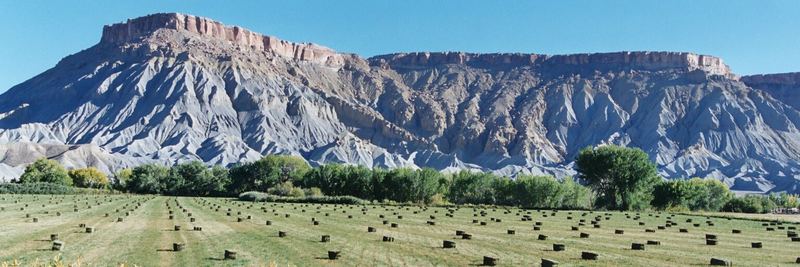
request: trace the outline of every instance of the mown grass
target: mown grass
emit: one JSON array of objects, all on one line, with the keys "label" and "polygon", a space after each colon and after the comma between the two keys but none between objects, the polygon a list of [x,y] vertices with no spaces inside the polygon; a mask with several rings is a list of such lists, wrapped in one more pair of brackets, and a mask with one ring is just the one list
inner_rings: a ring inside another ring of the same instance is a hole
[{"label": "mown grass", "polygon": [[[497,257],[503,266],[538,266],[543,258],[559,261],[562,266],[671,266],[708,265],[711,257],[725,258],[740,266],[768,266],[793,265],[800,252],[800,242],[792,242],[787,236],[790,227],[798,227],[795,222],[764,226],[758,221],[708,217],[692,214],[642,213],[628,212],[541,211],[499,207],[486,209],[466,207],[452,209],[452,217],[447,216],[449,209],[394,206],[243,202],[224,198],[180,198],[158,196],[96,195],[0,195],[0,263],[16,261],[25,266],[48,261],[59,256],[66,262],[77,262],[91,266],[137,265],[142,266],[328,266],[464,266],[481,264],[483,256]],[[49,236],[56,232],[65,243],[64,251],[52,251]],[[644,243],[648,240],[660,240],[661,246],[647,246],[645,251],[631,250],[631,242]],[[598,261],[580,260],[582,250],[600,254]],[[651,233],[644,232],[665,224],[668,217],[678,225]],[[713,247],[705,244],[705,234],[716,234],[720,243]],[[239,252],[237,260],[223,260],[223,252],[227,249]],[[328,250],[341,250],[341,259],[327,260]],[[457,229],[473,235],[472,240],[464,240],[454,234]],[[89,234],[77,226],[82,223],[95,227],[97,232]],[[174,242],[186,243],[185,251],[176,252],[171,250]],[[442,249],[443,240],[455,241],[456,249]],[[554,243],[566,244],[566,252],[551,251]],[[590,221],[598,215],[601,228],[593,228]],[[579,231],[570,230],[582,219],[586,221]],[[751,242],[763,242],[764,248],[750,248]],[[382,220],[400,224],[396,229],[383,224]],[[382,236],[393,236],[396,242],[382,242]],[[331,235],[331,242],[320,242],[321,235]],[[543,224],[537,232],[532,228],[537,221]],[[377,227],[377,232],[367,233],[367,226]],[[590,233],[590,238],[578,238],[581,232]],[[548,235],[548,240],[536,240],[539,234]],[[278,231],[287,231],[287,237],[278,237]],[[191,231],[194,226],[201,226],[203,231]],[[740,229],[742,234],[732,234],[731,229]],[[531,221],[520,220],[525,215],[530,215]],[[174,231],[174,225],[182,225],[181,231]],[[517,230],[513,236],[506,233],[509,229]],[[689,233],[679,233],[680,228],[687,228]],[[616,229],[624,230],[624,234],[614,234]],[[484,227],[472,220],[487,222]],[[175,219],[168,219],[170,209]],[[314,226],[312,217],[321,223]],[[190,222],[189,212],[196,222]],[[765,231],[770,226],[776,231]]]}]

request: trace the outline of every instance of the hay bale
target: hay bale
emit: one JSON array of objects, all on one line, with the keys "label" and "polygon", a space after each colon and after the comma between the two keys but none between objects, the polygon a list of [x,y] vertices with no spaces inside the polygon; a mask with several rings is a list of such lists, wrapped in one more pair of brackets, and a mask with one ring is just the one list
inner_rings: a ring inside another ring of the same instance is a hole
[{"label": "hay bale", "polygon": [[661,245],[661,242],[657,240],[648,240],[647,243],[647,245]]},{"label": "hay bale", "polygon": [[174,225],[174,231],[179,231],[181,230],[181,226],[179,225]]},{"label": "hay bale", "polygon": [[367,228],[367,231],[370,232],[376,232],[376,228],[375,227],[371,227],[371,226]]},{"label": "hay bale", "polygon": [[287,236],[287,232],[283,231],[279,231],[278,234],[278,236],[282,238]]},{"label": "hay bale", "polygon": [[678,232],[683,233],[688,233],[688,229],[684,228],[682,228],[678,230],[680,231]]},{"label": "hay bale", "polygon": [[565,245],[563,244],[556,243],[552,245],[553,249],[553,251],[564,251],[565,249]]},{"label": "hay bale", "polygon": [[33,223],[36,223],[40,220],[36,217],[34,217],[32,220]]},{"label": "hay bale", "polygon": [[589,238],[590,236],[590,234],[588,233],[580,233],[580,238]]},{"label": "hay bale", "polygon": [[715,234],[705,234],[705,239],[717,239],[717,235]]},{"label": "hay bale", "polygon": [[55,240],[57,241],[53,241],[52,245],[51,250],[56,251],[62,251],[64,248],[64,242],[59,240]]},{"label": "hay bale", "polygon": [[618,229],[617,228],[614,232],[616,234],[620,234],[618,235],[624,234],[624,230]]},{"label": "hay bale", "polygon": [[185,243],[173,243],[173,251],[178,252],[184,250],[185,246]]},{"label": "hay bale", "polygon": [[462,237],[462,239],[469,240],[473,239],[472,238],[472,235],[467,233],[465,233],[461,235]]},{"label": "hay bale", "polygon": [[267,225],[272,225],[272,222],[269,220],[268,220],[264,223]]},{"label": "hay bale", "polygon": [[737,229],[732,229],[732,234],[740,234],[741,232],[741,230]]},{"label": "hay bale", "polygon": [[196,226],[194,226],[193,229],[195,231],[202,231],[202,227]]},{"label": "hay bale", "polygon": [[446,240],[444,240],[443,243],[443,248],[456,248],[456,245],[454,241]]},{"label": "hay bale", "polygon": [[548,236],[543,234],[539,234],[537,238],[539,240],[547,240]]},{"label": "hay bale", "polygon": [[559,263],[557,261],[548,259],[542,258],[541,262],[541,266],[544,267],[554,267],[558,266]]},{"label": "hay bale", "polygon": [[645,250],[645,244],[639,243],[632,243],[631,245],[631,249],[634,250]]},{"label": "hay bale", "polygon": [[383,242],[394,242],[394,238],[390,236],[383,236],[382,239]]},{"label": "hay bale", "polygon": [[400,226],[396,223],[391,223],[390,227],[393,228],[397,228]]},{"label": "hay bale", "polygon": [[330,242],[330,235],[323,235],[321,237],[321,241],[319,242]]},{"label": "hay bale", "polygon": [[328,251],[328,259],[331,260],[335,260],[339,258],[340,256],[340,251],[335,251],[331,250],[333,251]]},{"label": "hay bale", "polygon": [[224,259],[227,260],[235,260],[237,257],[237,252],[233,250],[225,250],[224,253]]},{"label": "hay bale", "polygon": [[596,260],[600,257],[599,256],[598,254],[593,252],[583,251],[581,254],[581,258],[585,260]]},{"label": "hay bale", "polygon": [[717,245],[718,241],[715,239],[706,239],[706,245]]},{"label": "hay bale", "polygon": [[53,241],[55,241],[59,239],[59,234],[51,234],[50,236],[50,240]]},{"label": "hay bale", "polygon": [[86,227],[85,230],[86,233],[93,233],[95,231],[94,227]]},{"label": "hay bale", "polygon": [[573,231],[579,231],[579,227],[575,226],[572,226],[571,229]]},{"label": "hay bale", "polygon": [[483,266],[495,266],[498,264],[499,260],[499,259],[492,257],[488,256],[484,256],[483,259]]},{"label": "hay bale", "polygon": [[762,242],[752,242],[751,244],[751,248],[762,248],[763,246]]},{"label": "hay bale", "polygon": [[710,265],[715,266],[732,266],[732,262],[728,260],[720,258],[711,258],[710,263]]}]

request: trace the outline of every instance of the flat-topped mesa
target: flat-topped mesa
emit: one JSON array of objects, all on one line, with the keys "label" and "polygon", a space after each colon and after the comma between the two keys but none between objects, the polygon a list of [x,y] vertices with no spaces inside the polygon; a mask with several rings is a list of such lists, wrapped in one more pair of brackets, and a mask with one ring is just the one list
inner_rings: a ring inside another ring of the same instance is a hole
[{"label": "flat-topped mesa", "polygon": [[599,69],[622,69],[626,68],[650,70],[669,69],[680,69],[691,71],[699,69],[714,75],[731,75],[729,67],[723,63],[722,59],[711,56],[677,52],[622,52],[560,55],[548,55],[513,53],[499,53],[485,54],[454,52],[431,53],[427,52],[415,52],[384,55],[370,58],[371,64],[378,65],[387,64],[392,67],[409,68],[427,67],[444,64],[464,64],[482,66],[500,66],[507,65],[511,66],[526,65],[543,66],[559,68],[584,67]]},{"label": "flat-topped mesa", "polygon": [[228,41],[233,44],[258,50],[273,52],[284,57],[333,65],[341,65],[343,61],[342,56],[329,48],[310,43],[295,43],[264,35],[236,26],[229,27],[221,23],[207,18],[175,13],[159,13],[128,20],[127,22],[104,26],[101,43],[120,44],[137,40],[141,37],[161,29],[177,30],[192,33],[205,37]]},{"label": "flat-topped mesa", "polygon": [[767,85],[776,86],[795,86],[800,87],[800,72],[794,72],[790,73],[765,74],[757,75],[753,75],[745,76],[741,77],[741,80],[750,86],[755,87]]}]

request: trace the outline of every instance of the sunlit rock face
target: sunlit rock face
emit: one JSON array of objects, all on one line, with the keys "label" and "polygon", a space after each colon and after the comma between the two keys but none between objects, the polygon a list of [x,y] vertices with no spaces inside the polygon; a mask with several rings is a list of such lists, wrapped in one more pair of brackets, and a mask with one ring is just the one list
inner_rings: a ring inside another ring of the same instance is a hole
[{"label": "sunlit rock face", "polygon": [[254,160],[268,153],[300,155],[314,165],[335,162],[380,167],[430,167],[442,170],[475,169],[510,175],[522,173],[570,175],[578,150],[591,145],[612,144],[640,147],[652,157],[664,177],[712,177],[722,180],[736,190],[800,192],[800,142],[797,79],[747,76],[739,79],[719,58],[689,53],[663,52],[628,52],[566,55],[441,53],[403,53],[364,58],[315,45],[289,42],[204,18],[180,14],[156,14],[105,27],[99,44],[63,59],[55,67],[7,91],[0,98],[0,170],[5,180],[18,176],[27,164],[40,157],[54,158],[69,167],[96,166],[108,172],[149,162],[168,164],[193,160],[225,165]]}]

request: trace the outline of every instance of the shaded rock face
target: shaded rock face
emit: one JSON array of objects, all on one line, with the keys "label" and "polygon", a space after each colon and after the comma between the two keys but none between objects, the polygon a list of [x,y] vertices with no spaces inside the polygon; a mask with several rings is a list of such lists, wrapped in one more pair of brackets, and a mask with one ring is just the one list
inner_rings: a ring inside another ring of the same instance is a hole
[{"label": "shaded rock face", "polygon": [[800,110],[800,72],[796,72],[794,73],[768,74],[764,75],[759,75],[745,76],[741,78],[744,83],[751,87],[760,89],[766,91],[773,97],[791,106],[796,109]]},{"label": "shaded rock face", "polygon": [[521,173],[571,175],[573,160],[581,148],[601,144],[618,144],[643,148],[658,165],[660,173],[669,178],[701,176],[721,179],[736,190],[797,192],[800,175],[800,115],[796,101],[776,95],[765,86],[753,86],[747,76],[740,81],[719,58],[688,53],[660,52],[629,52],[554,56],[526,54],[417,53],[392,54],[365,59],[311,44],[296,44],[206,19],[182,14],[156,14],[105,27],[99,44],[63,59],[58,65],[0,95],[0,155],[0,169],[6,179],[18,176],[26,164],[40,157],[52,157],[70,167],[97,166],[108,172],[148,162],[170,164],[191,160],[228,165],[276,153],[302,156],[314,165],[335,162],[380,167],[430,167],[442,170],[475,169],[510,175]]}]

